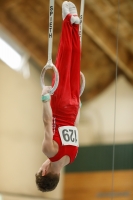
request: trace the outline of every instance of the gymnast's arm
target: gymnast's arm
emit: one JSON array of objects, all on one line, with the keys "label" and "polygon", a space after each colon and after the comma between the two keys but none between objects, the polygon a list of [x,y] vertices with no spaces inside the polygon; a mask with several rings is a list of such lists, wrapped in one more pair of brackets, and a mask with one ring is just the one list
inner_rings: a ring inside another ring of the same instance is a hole
[{"label": "gymnast's arm", "polygon": [[47,102],[43,102],[43,121],[45,130],[44,133],[44,137],[42,145],[42,149],[43,153],[47,155],[48,154],[52,151],[53,151],[54,148],[53,143],[53,137],[52,122],[52,110],[50,104],[50,103],[48,100]]},{"label": "gymnast's arm", "polygon": [[[53,137],[52,122],[52,110],[50,105],[50,101],[46,101],[48,102],[43,102],[43,121],[45,130],[44,133],[44,137],[42,145],[42,150],[45,155],[52,154],[50,153],[54,152]],[[48,88],[46,88],[42,91],[42,95],[46,94],[48,92]]]}]

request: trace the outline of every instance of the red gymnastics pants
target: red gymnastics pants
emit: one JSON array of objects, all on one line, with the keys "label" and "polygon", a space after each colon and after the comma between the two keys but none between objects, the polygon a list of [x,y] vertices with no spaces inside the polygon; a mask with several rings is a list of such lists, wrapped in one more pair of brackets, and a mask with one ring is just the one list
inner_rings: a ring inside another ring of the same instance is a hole
[{"label": "red gymnastics pants", "polygon": [[[63,22],[61,35],[60,42],[55,65],[57,67],[59,74],[59,84],[56,90],[52,96],[51,97],[51,106],[53,114],[53,118],[56,122],[54,126],[54,129],[58,130],[58,127],[63,126],[67,126],[69,125],[74,126],[74,123],[78,112],[79,106],[80,81],[80,46],[79,29],[79,25],[77,24],[71,24],[70,19],[71,15],[67,15]],[[53,78],[53,85],[55,79]]]}]

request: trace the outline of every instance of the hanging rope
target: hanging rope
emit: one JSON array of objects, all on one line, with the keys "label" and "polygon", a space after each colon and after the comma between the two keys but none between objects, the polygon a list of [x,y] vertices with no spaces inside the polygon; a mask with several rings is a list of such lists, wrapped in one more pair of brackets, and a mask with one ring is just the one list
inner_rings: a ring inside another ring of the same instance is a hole
[{"label": "hanging rope", "polygon": [[118,71],[118,58],[119,42],[119,32],[120,16],[120,0],[118,0],[117,5],[117,23],[116,38],[116,67],[115,82],[115,95],[114,110],[114,128],[113,143],[113,151],[112,166],[112,195],[111,199],[114,199],[114,176],[115,160],[115,143],[116,127],[116,105],[117,101],[116,103],[117,95],[117,87]]}]

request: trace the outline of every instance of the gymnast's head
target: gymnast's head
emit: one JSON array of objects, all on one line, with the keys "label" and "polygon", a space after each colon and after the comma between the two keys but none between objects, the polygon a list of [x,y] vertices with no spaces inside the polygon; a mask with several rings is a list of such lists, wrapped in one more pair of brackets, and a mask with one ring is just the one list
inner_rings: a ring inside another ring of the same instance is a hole
[{"label": "gymnast's head", "polygon": [[49,165],[46,161],[35,175],[36,179],[36,184],[38,189],[43,192],[48,192],[54,190],[58,184],[60,177],[60,173],[56,173],[51,170],[50,167],[50,162]]}]

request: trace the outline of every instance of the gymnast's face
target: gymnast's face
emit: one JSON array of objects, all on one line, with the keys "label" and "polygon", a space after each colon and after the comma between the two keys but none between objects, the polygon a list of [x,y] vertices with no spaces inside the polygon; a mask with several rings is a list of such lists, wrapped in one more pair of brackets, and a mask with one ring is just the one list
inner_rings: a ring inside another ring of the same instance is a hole
[{"label": "gymnast's face", "polygon": [[42,171],[42,176],[45,176],[48,172],[50,164],[50,160],[48,158],[42,165],[39,170],[38,173],[41,171]]}]

